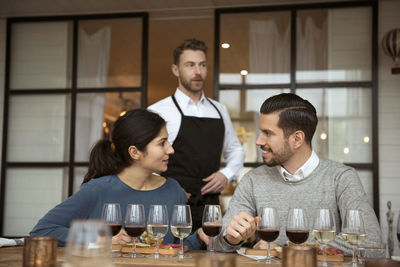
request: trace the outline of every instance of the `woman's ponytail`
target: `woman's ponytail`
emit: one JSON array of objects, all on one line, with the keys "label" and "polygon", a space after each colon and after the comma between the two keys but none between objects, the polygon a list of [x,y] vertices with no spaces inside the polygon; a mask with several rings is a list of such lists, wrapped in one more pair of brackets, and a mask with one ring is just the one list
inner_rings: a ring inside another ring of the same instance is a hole
[{"label": "woman's ponytail", "polygon": [[115,174],[120,172],[124,168],[121,160],[118,155],[113,148],[112,142],[109,140],[99,140],[95,145],[92,150],[90,155],[88,171],[86,174],[82,183],[83,184],[89,181],[94,178],[97,178],[102,176]]}]

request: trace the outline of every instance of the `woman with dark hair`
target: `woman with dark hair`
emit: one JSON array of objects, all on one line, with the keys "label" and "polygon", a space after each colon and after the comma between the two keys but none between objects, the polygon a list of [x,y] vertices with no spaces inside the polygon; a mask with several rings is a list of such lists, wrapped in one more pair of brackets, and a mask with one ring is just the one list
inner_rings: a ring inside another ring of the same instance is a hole
[{"label": "woman with dark hair", "polygon": [[[158,114],[142,109],[137,109],[128,112],[116,120],[112,133],[112,140],[100,140],[91,151],[88,171],[85,176],[80,190],[66,200],[49,211],[37,224],[30,233],[31,236],[52,236],[57,237],[60,245],[65,245],[71,222],[76,219],[97,219],[101,217],[102,208],[105,203],[120,203],[122,215],[124,215],[127,205],[133,203],[144,204],[146,212],[152,204],[166,204],[170,217],[174,204],[186,204],[186,195],[180,186],[175,180],[162,177],[158,174],[166,171],[169,157],[174,151],[169,141],[164,121]],[[187,246],[191,249],[201,249],[198,234],[196,233],[185,240]],[[127,243],[133,241],[122,228],[119,234],[113,237],[113,243]],[[177,241],[170,232],[164,237],[163,243],[173,243]]]}]

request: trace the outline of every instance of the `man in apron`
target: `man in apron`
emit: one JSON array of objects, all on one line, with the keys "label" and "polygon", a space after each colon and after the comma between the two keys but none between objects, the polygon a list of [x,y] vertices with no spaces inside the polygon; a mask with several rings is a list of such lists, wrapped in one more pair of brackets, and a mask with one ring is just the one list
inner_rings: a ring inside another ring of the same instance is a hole
[{"label": "man in apron", "polygon": [[[219,194],[225,188],[227,184],[238,176],[243,166],[244,156],[244,151],[233,128],[229,115],[225,106],[216,101],[205,97],[203,90],[207,72],[206,52],[207,48],[204,42],[194,39],[190,39],[185,41],[174,50],[174,63],[172,67],[172,72],[178,79],[178,87],[175,94],[151,105],[148,109],[158,113],[166,120],[169,137],[169,141],[173,146],[175,153],[170,157],[167,171],[163,175],[177,180],[189,196],[188,203],[191,207],[193,222],[193,230],[201,227],[204,204],[219,204]],[[221,153],[227,161],[226,167],[220,170]]]}]

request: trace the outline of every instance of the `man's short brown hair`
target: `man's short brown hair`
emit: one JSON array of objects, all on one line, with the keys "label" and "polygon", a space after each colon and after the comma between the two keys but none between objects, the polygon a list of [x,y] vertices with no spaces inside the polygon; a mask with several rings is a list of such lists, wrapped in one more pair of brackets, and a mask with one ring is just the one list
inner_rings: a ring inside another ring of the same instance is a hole
[{"label": "man's short brown hair", "polygon": [[175,48],[173,52],[173,56],[174,64],[177,65],[179,64],[179,60],[182,53],[186,50],[200,50],[200,51],[204,52],[205,55],[207,55],[207,51],[208,49],[206,45],[203,41],[195,39],[196,38],[192,38],[190,39],[184,40],[184,42]]}]

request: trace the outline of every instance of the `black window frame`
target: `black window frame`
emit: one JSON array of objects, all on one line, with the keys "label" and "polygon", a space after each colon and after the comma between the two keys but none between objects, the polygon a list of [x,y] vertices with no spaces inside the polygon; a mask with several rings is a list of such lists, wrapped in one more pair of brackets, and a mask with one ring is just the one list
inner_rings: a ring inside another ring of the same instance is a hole
[{"label": "black window frame", "polygon": [[[7,169],[12,168],[68,168],[68,185],[67,192],[70,197],[73,193],[74,173],[75,167],[87,167],[89,162],[79,162],[75,161],[75,148],[77,96],[82,93],[104,93],[141,92],[141,108],[147,107],[148,67],[148,54],[149,16],[147,12],[135,12],[133,13],[104,14],[88,15],[54,16],[30,17],[22,17],[8,18],[6,28],[6,53],[5,76],[5,89],[4,98],[2,150],[0,192],[0,236],[3,236],[4,226],[5,196],[5,191],[7,179],[6,174]],[[88,20],[111,19],[120,19],[123,18],[142,18],[141,68],[141,85],[129,87],[111,87],[79,88],[77,86],[78,46],[78,37],[79,21]],[[64,94],[71,97],[70,113],[69,146],[69,160],[60,162],[13,162],[7,161],[7,151],[9,116],[9,104],[10,96],[21,95],[55,95],[58,94]],[[10,89],[10,77],[12,26],[18,23],[28,23],[31,22],[72,22],[72,67],[71,88],[65,89]]]},{"label": "black window frame", "polygon": [[[379,157],[378,114],[378,4],[376,0],[365,0],[363,1],[339,2],[287,5],[263,6],[232,8],[223,8],[215,10],[214,51],[214,98],[219,99],[219,90],[232,90],[271,89],[290,88],[290,92],[296,93],[296,89],[306,88],[309,89],[331,88],[329,89],[346,87],[351,88],[364,87],[372,89],[372,101],[371,105],[372,109],[372,163],[356,163],[346,162],[345,164],[356,169],[372,171],[373,201],[373,207],[379,221],[380,208],[379,203]],[[344,8],[350,8],[352,7],[371,7],[372,16],[371,27],[371,76],[371,81],[339,82],[306,82],[296,83],[296,37],[297,11],[315,9]],[[221,85],[219,82],[220,68],[220,49],[221,41],[220,37],[221,15],[226,14],[272,12],[277,11],[291,11],[290,25],[291,29],[290,52],[290,83],[274,84],[259,84],[253,85],[245,84],[241,85],[233,84],[225,84]],[[258,167],[264,163],[255,162],[246,162],[243,167]]]}]

